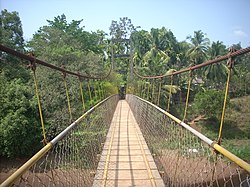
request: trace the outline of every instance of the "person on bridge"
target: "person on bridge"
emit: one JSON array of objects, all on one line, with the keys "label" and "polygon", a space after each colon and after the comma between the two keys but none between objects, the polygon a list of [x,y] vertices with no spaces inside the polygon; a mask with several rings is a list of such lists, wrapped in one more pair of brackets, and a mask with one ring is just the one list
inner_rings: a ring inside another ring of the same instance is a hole
[{"label": "person on bridge", "polygon": [[125,85],[121,85],[119,89],[119,96],[120,100],[121,100],[125,99],[126,91]]}]

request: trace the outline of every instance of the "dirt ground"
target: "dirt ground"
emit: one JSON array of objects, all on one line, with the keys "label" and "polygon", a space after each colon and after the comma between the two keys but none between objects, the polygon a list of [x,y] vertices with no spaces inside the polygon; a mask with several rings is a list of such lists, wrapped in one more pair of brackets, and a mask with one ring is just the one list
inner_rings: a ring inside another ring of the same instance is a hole
[{"label": "dirt ground", "polygon": [[[53,170],[46,171],[34,172],[34,173],[30,171],[23,175],[21,179],[15,185],[20,187],[25,186],[31,186],[35,187],[42,186],[91,186],[92,183],[94,178],[94,172],[89,170],[72,169],[68,170],[56,169],[51,169]],[[28,160],[26,159],[8,159],[0,157],[0,184],[5,180],[12,174],[23,164]]]},{"label": "dirt ground", "polygon": [[240,183],[244,181],[249,180],[249,174],[245,171],[238,167],[235,163],[231,163],[227,162],[221,158],[218,159],[217,162],[213,161],[213,162],[205,158],[199,157],[194,157],[189,158],[181,156],[176,156],[178,152],[172,150],[170,154],[168,149],[168,153],[160,157],[155,157],[156,164],[158,168],[162,173],[162,177],[167,187],[168,186],[228,186],[240,186]]},{"label": "dirt ground", "polygon": [[[244,181],[247,177],[247,173],[240,169],[237,165],[232,163],[230,164],[226,162],[221,159],[218,159],[217,163],[209,161],[207,159],[198,157],[194,158],[180,157],[178,158],[175,151],[173,151],[167,155],[159,157],[154,157],[158,168],[164,181],[166,186],[208,186],[211,184],[211,180],[213,177],[213,182],[211,186],[239,186],[240,182]],[[24,175],[20,181],[16,183],[16,186],[32,186],[36,187],[41,186],[82,186],[84,183],[84,186],[91,186],[93,181],[94,175],[95,173],[92,171],[72,169],[68,170],[55,169],[45,172],[34,172],[36,173],[29,172],[25,175]],[[15,159],[13,160],[1,158],[0,167],[0,184],[15,171],[18,166],[22,165],[27,159]],[[214,176],[212,175],[214,170]]]}]

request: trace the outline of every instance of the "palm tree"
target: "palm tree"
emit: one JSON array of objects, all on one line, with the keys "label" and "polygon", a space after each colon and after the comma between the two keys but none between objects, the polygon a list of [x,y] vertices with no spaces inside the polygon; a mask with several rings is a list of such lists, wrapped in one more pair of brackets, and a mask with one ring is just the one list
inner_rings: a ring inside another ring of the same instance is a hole
[{"label": "palm tree", "polygon": [[[226,65],[224,65],[226,64],[221,62],[221,63],[212,64],[204,68],[204,77],[212,81],[218,85],[219,84],[220,86],[220,83],[224,83],[227,78],[227,73],[228,69]],[[226,54],[227,52],[226,46],[221,41],[217,41],[212,43],[211,47],[209,47],[208,52],[209,53],[207,53],[210,60],[214,59],[218,57]]]},{"label": "palm tree", "polygon": [[149,32],[144,30],[140,30],[142,31],[135,32],[131,34],[131,47],[133,50],[133,60],[136,65],[140,67],[142,67],[142,61],[143,57],[147,51],[149,51],[151,47],[151,37]]},{"label": "palm tree", "polygon": [[174,69],[178,69],[178,70],[189,66],[190,58],[189,51],[191,47],[191,44],[190,44],[185,41],[183,41],[179,43],[179,51],[177,55],[176,56],[176,62],[173,67]]},{"label": "palm tree", "polygon": [[206,38],[204,33],[200,30],[198,31],[194,31],[194,36],[189,36],[186,38],[190,40],[192,45],[190,51],[189,49],[189,54],[192,60],[194,65],[199,64],[203,62],[204,62],[207,57],[206,52],[207,54],[208,47],[210,42],[208,38]]},{"label": "palm tree", "polygon": [[164,69],[163,66],[169,61],[169,57],[164,51],[166,47],[162,45],[161,45],[165,38],[164,37],[167,31],[165,28],[160,29],[156,29],[152,28],[150,34],[150,50],[147,51],[143,57],[144,66],[148,66],[151,71],[151,75],[152,74],[152,70],[154,74],[159,74],[162,69]]},{"label": "palm tree", "polygon": [[133,39],[134,49],[134,57],[133,59],[138,66],[140,66],[141,70],[147,71],[145,73],[155,74],[159,74],[163,73],[168,69],[167,64],[169,64],[170,60],[177,62],[175,61],[177,60],[171,60],[175,57],[176,59],[175,51],[177,47],[176,47],[178,43],[172,32],[163,27],[164,28],[158,29],[152,28],[150,33],[146,31],[140,31],[136,33],[134,33]]}]

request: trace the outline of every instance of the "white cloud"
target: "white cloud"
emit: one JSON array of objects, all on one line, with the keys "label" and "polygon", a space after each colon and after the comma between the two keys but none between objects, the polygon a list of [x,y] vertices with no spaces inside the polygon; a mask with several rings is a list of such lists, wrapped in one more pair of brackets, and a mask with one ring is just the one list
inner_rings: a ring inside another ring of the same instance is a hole
[{"label": "white cloud", "polygon": [[248,37],[248,34],[243,31],[239,29],[235,30],[233,32],[235,36],[244,37]]}]

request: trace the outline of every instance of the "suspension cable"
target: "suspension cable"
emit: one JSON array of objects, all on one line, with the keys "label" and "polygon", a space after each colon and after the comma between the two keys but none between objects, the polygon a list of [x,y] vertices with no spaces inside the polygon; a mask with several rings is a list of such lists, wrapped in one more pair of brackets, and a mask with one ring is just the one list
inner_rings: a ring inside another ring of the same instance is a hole
[{"label": "suspension cable", "polygon": [[160,101],[161,89],[162,81],[162,77],[159,82],[159,86],[158,95],[157,104],[159,107]]},{"label": "suspension cable", "polygon": [[30,66],[33,72],[33,76],[35,88],[35,91],[37,99],[38,106],[40,119],[41,123],[43,137],[43,141],[42,141],[45,146],[47,143],[46,134],[44,122],[43,117],[41,103],[39,93],[38,84],[36,74],[36,65],[34,61],[31,61]]},{"label": "suspension cable", "polygon": [[90,102],[92,102],[92,96],[90,88],[90,81],[88,81],[88,90],[89,94]]},{"label": "suspension cable", "polygon": [[38,59],[32,56],[24,54],[13,49],[12,49],[0,44],[0,50],[9,54],[13,55],[22,59],[34,62],[34,63],[42,65],[55,70],[59,71],[63,73],[72,75],[78,77],[88,79],[105,79],[110,76],[112,69],[112,67],[110,63],[110,68],[108,73],[106,74],[108,75],[98,77],[92,76],[84,75],[74,72],[64,69],[64,68],[53,65],[46,62]]},{"label": "suspension cable", "polygon": [[170,109],[170,103],[172,95],[172,91],[173,81],[173,75],[171,75],[171,79],[170,83],[171,81],[170,86],[170,91],[168,99],[167,110],[169,113]]},{"label": "suspension cable", "polygon": [[147,100],[149,100],[150,87],[150,80],[148,85],[147,92]]},{"label": "suspension cable", "polygon": [[191,69],[189,73],[188,88],[186,98],[186,102],[185,107],[183,119],[182,121],[184,122],[185,119],[187,114],[188,104],[190,92],[191,83],[192,79],[192,71]]},{"label": "suspension cable", "polygon": [[102,100],[102,98],[100,86],[101,82],[98,82],[97,87],[98,85],[98,91],[99,99]]},{"label": "suspension cable", "polygon": [[105,97],[103,85],[105,83],[101,82],[101,92],[103,100]]},{"label": "suspension cable", "polygon": [[143,85],[142,98],[145,98],[146,85],[146,81],[143,80]]},{"label": "suspension cable", "polygon": [[140,86],[140,97],[143,98],[143,88],[144,84],[143,86],[143,80]]},{"label": "suspension cable", "polygon": [[218,143],[220,146],[222,134],[222,130],[224,121],[225,114],[227,101],[229,86],[231,73],[232,66],[234,62],[231,57],[230,59],[229,57],[228,62],[228,73],[226,85],[225,90],[224,100],[223,105],[221,117],[219,132],[218,137]]},{"label": "suspension cable", "polygon": [[207,61],[203,63],[186,68],[185,68],[181,70],[177,71],[162,75],[148,76],[144,76],[140,75],[137,71],[134,70],[135,75],[139,77],[139,78],[146,79],[154,79],[161,78],[173,75],[175,75],[190,71],[191,70],[199,69],[199,68],[210,65],[216,63],[218,63],[224,60],[226,60],[233,57],[245,54],[246,53],[250,52],[250,47],[246,47],[248,48],[238,50],[233,52],[228,53],[227,55],[221,56],[215,59]]},{"label": "suspension cable", "polygon": [[95,97],[97,101],[98,99],[96,91],[96,81],[94,81],[93,84],[94,93],[94,97]]},{"label": "suspension cable", "polygon": [[152,83],[152,96],[151,101],[153,104],[154,92],[154,83],[155,83],[153,78]]},{"label": "suspension cable", "polygon": [[83,92],[83,88],[81,79],[79,77],[79,87],[80,85],[79,89],[80,87],[80,91],[82,102],[83,107],[83,111],[84,113],[86,109],[85,104]]},{"label": "suspension cable", "polygon": [[65,90],[67,101],[69,114],[70,118],[70,122],[72,122],[73,117],[72,119],[72,113],[70,103],[69,92],[68,91],[66,79],[66,73],[64,73],[63,76],[63,78]]}]

